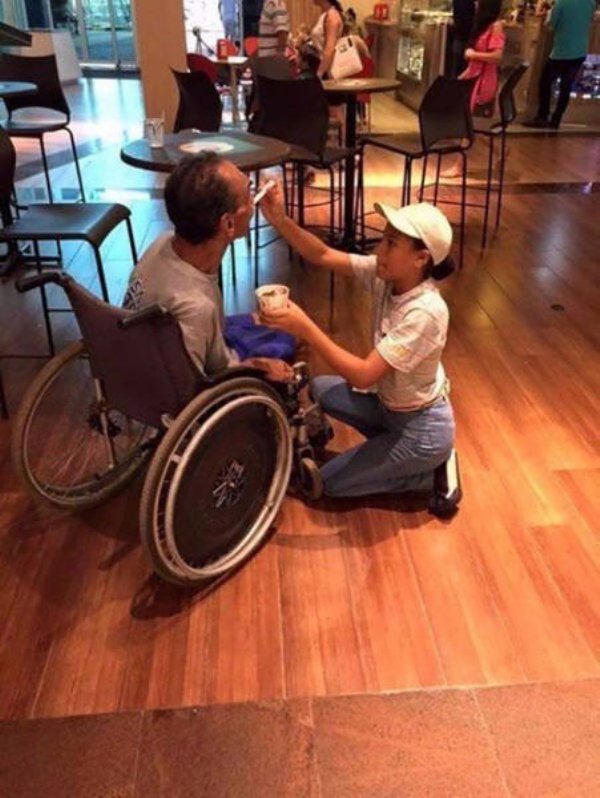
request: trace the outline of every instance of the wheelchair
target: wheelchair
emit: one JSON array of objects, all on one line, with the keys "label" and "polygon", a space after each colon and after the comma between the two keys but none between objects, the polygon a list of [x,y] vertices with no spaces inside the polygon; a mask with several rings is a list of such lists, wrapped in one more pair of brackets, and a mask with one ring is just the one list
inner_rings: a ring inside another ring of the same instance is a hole
[{"label": "wheelchair", "polygon": [[316,442],[326,443],[328,429],[312,422],[310,438],[306,414],[317,409],[304,410],[298,394],[308,380],[306,364],[297,364],[290,383],[269,383],[260,371],[243,366],[232,367],[210,378],[200,375],[188,356],[177,321],[158,304],[133,312],[104,303],[62,272],[54,271],[22,278],[16,285],[21,292],[56,284],[65,291],[80,328],[82,340],[67,347],[45,365],[28,389],[15,418],[12,443],[13,466],[31,494],[64,509],[80,510],[99,505],[124,487],[146,466],[139,512],[141,539],[156,572],[166,580],[191,587],[222,577],[242,563],[259,547],[271,528],[291,480],[304,496],[317,499],[323,490],[313,448]]}]

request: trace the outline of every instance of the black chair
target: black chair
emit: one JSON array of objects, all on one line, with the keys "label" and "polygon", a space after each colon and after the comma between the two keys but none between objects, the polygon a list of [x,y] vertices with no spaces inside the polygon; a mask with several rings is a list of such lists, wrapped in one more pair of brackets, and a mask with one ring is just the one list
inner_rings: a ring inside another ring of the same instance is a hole
[{"label": "black chair", "polygon": [[[329,234],[333,239],[335,231],[335,205],[337,192],[339,209],[338,229],[342,227],[342,168],[338,169],[339,186],[336,192],[334,167],[343,165],[345,159],[354,155],[356,151],[343,147],[327,147],[327,140],[329,121],[329,106],[320,80],[315,77],[296,80],[273,80],[259,75],[257,79],[259,88],[260,102],[256,132],[279,139],[293,145],[288,160],[292,165],[296,175],[292,185],[292,196],[289,205],[292,210],[297,207],[299,225],[305,227],[305,216],[304,191],[305,187],[304,168],[308,166],[320,170],[326,170],[329,175]],[[334,300],[334,277],[332,272],[330,287],[331,308]],[[298,191],[297,202],[294,194],[296,183]]]},{"label": "black chair", "polygon": [[499,226],[501,211],[504,182],[506,155],[506,132],[509,125],[515,120],[517,112],[514,94],[516,87],[529,67],[529,63],[521,62],[514,66],[508,74],[498,95],[499,119],[497,116],[489,119],[474,119],[474,133],[483,136],[488,139],[488,156],[484,211],[484,218],[482,236],[482,249],[486,245],[491,196],[494,190],[492,182],[494,168],[495,140],[500,138],[500,153],[498,183],[496,190],[497,198],[495,229]]},{"label": "black chair", "polygon": [[[446,155],[456,154],[461,157],[463,169],[461,200],[461,212],[460,265],[463,261],[466,206],[467,151],[472,146],[474,135],[470,110],[470,99],[475,80],[461,80],[439,76],[430,86],[421,103],[418,114],[419,131],[413,133],[363,137],[360,146],[372,145],[399,154],[405,158],[405,168],[402,187],[401,205],[409,204],[411,200],[412,165],[415,160],[424,160],[423,166],[420,193],[423,193],[429,156],[437,156],[434,203],[438,203],[438,190],[442,157]],[[362,194],[363,176],[362,167],[359,173],[360,197]],[[364,207],[362,207],[362,218],[364,218]]]},{"label": "black chair", "polygon": [[254,128],[258,121],[258,117],[260,105],[259,89],[257,77],[262,77],[269,78],[273,80],[292,80],[294,77],[290,61],[282,54],[275,54],[270,56],[260,57],[256,54],[249,59],[248,64],[252,78],[252,87],[247,99],[247,111],[246,115],[248,120],[250,132],[257,132]]},{"label": "black chair", "polygon": [[[85,201],[84,188],[73,134],[69,127],[70,119],[70,110],[59,80],[55,55],[29,57],[4,53],[0,59],[0,81],[24,81],[33,83],[38,87],[36,92],[21,96],[5,97],[4,101],[8,112],[8,118],[3,124],[4,130],[13,138],[39,139],[49,201],[54,202],[50,182],[48,165],[44,143],[44,134],[53,132],[64,131],[69,135],[82,202]],[[38,121],[20,120],[13,117],[14,112],[26,108],[41,108],[61,112],[67,119]]]},{"label": "black chair", "polygon": [[[39,272],[46,263],[63,262],[60,257],[41,256],[40,242],[76,240],[86,241],[93,249],[102,296],[105,301],[110,301],[100,251],[100,246],[112,230],[122,222],[126,222],[133,262],[138,261],[130,218],[131,210],[120,204],[96,203],[40,204],[32,205],[14,221],[11,202],[14,190],[15,150],[11,140],[0,126],[0,206],[3,228],[0,232],[0,242],[9,245],[9,256],[28,266],[33,266]],[[50,353],[55,354],[49,314],[63,310],[48,308],[45,286],[41,285],[41,296]],[[35,257],[25,257],[18,252],[19,242],[32,242]]]},{"label": "black chair", "polygon": [[174,124],[173,130],[176,134],[180,130],[193,128],[205,132],[216,132],[220,129],[223,109],[219,93],[210,79],[204,72],[181,72],[171,69],[178,87],[179,93],[179,104]]}]

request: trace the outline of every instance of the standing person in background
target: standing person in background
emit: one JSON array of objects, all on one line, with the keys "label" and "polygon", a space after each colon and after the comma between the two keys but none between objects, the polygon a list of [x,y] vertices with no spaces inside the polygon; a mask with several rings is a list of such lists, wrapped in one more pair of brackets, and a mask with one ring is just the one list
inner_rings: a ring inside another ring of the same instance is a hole
[{"label": "standing person in background", "polygon": [[315,5],[319,7],[322,12],[311,32],[311,41],[320,54],[320,62],[317,69],[317,76],[322,79],[327,79],[335,54],[335,46],[343,33],[344,25],[343,9],[339,0],[314,0]]},{"label": "standing person in background", "polygon": [[286,0],[264,0],[262,11],[259,23],[259,44],[258,57],[266,57],[285,53],[290,31],[290,20]]},{"label": "standing person in background", "polygon": [[[466,70],[460,75],[460,79],[476,79],[471,98],[471,109],[474,116],[492,116],[498,87],[498,74],[505,44],[505,36],[502,22],[500,18],[502,7],[502,0],[478,0],[469,47],[465,50],[464,57],[468,64]],[[454,157],[440,174],[445,178],[462,177],[462,161]]]},{"label": "standing person in background", "polygon": [[458,77],[466,67],[464,55],[473,26],[475,14],[475,0],[453,0],[453,20],[454,34],[452,48],[452,56],[451,73],[452,77]]},{"label": "standing person in background", "polygon": [[471,108],[475,114],[478,108],[494,102],[498,89],[498,80],[499,66],[502,58],[505,45],[505,37],[503,23],[500,18],[502,7],[502,0],[478,0],[476,8],[474,23],[470,39],[470,46],[465,50],[464,57],[468,64],[466,70],[460,75],[461,79],[467,79],[477,78],[471,98]]},{"label": "standing person in background", "polygon": [[365,34],[363,28],[358,22],[356,12],[353,8],[348,8],[344,14],[345,30],[345,34],[357,36],[364,40],[365,38]]},{"label": "standing person in background", "polygon": [[[571,89],[574,82],[587,54],[590,30],[595,8],[595,0],[557,0],[551,12],[548,24],[554,34],[553,48],[541,74],[539,85],[539,101],[537,115],[523,124],[529,127],[558,129],[562,118],[569,102]],[[550,115],[552,90],[556,80],[560,80],[559,98],[554,112]]]}]

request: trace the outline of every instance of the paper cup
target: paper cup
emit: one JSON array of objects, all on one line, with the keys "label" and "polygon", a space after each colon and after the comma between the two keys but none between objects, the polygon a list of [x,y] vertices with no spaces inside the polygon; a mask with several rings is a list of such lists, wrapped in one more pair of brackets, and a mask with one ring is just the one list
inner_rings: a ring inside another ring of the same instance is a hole
[{"label": "paper cup", "polygon": [[158,148],[164,146],[164,128],[165,124],[163,118],[147,118],[144,122],[144,133],[145,137],[148,141],[151,148]]},{"label": "paper cup", "polygon": [[283,308],[287,306],[289,297],[289,289],[287,286],[278,284],[270,284],[258,288],[255,292],[261,310],[273,310]]}]

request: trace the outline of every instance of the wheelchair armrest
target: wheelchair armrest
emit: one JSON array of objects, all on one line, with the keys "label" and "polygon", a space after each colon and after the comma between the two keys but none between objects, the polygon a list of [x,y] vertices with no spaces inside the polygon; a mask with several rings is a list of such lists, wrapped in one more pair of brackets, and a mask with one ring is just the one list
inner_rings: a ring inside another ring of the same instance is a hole
[{"label": "wheelchair armrest", "polygon": [[24,277],[18,279],[15,285],[18,292],[23,293],[50,283],[54,283],[59,285],[65,289],[73,282],[72,278],[60,270],[49,270],[42,273]]},{"label": "wheelchair armrest", "polygon": [[168,315],[168,310],[158,304],[152,304],[138,310],[132,311],[118,322],[118,326],[123,329],[127,329],[143,322]]}]

